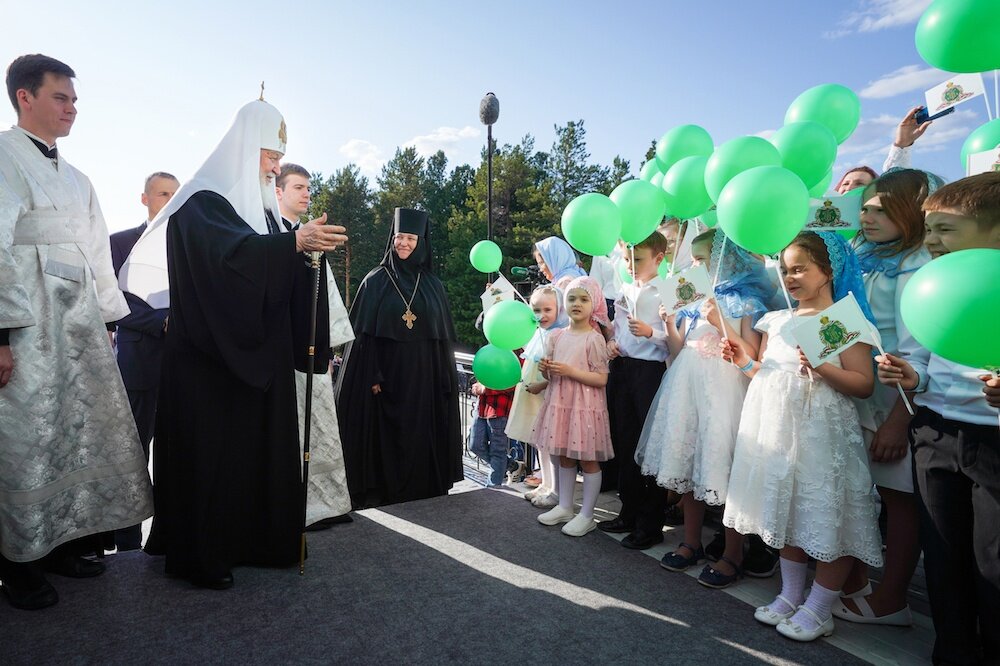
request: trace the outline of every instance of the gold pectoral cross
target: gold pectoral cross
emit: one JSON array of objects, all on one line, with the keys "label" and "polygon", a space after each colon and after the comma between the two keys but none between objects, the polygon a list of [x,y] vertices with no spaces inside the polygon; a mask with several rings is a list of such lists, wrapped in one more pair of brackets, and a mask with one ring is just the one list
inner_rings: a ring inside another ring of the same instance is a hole
[{"label": "gold pectoral cross", "polygon": [[413,323],[416,319],[416,317],[408,307],[405,312],[402,316],[403,321],[405,322],[407,328],[413,330]]}]

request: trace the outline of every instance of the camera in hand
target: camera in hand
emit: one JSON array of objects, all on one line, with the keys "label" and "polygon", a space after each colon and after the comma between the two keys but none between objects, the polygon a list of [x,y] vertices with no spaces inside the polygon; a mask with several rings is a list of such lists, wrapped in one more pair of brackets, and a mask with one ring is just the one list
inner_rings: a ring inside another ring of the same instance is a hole
[{"label": "camera in hand", "polygon": [[516,278],[536,282],[543,280],[541,271],[537,265],[533,265],[525,267],[511,267],[511,275]]}]

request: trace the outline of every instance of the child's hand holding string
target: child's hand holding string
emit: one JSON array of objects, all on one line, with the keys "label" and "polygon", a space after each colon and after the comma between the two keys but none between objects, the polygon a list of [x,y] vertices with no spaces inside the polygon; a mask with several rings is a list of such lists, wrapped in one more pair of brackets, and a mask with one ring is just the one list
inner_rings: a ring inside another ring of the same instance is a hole
[{"label": "child's hand holding string", "polygon": [[734,364],[739,367],[743,367],[751,360],[744,349],[739,345],[730,339],[723,339],[720,343],[720,349],[723,359]]}]

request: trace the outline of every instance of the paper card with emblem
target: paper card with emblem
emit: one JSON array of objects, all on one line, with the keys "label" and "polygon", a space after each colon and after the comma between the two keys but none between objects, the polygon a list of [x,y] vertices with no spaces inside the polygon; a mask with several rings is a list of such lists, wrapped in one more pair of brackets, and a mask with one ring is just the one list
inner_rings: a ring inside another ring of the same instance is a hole
[{"label": "paper card with emblem", "polygon": [[833,231],[860,230],[860,221],[861,197],[854,195],[840,195],[811,200],[809,214],[804,230],[813,231]]},{"label": "paper card with emblem", "polygon": [[497,279],[485,290],[481,296],[481,300],[484,314],[494,305],[502,301],[515,299],[515,290],[512,284],[502,275],[498,275]]},{"label": "paper card with emblem", "polygon": [[836,357],[859,342],[877,347],[874,335],[878,335],[864,315],[853,294],[849,293],[843,299],[814,316],[796,318],[800,322],[792,331],[792,335],[813,366],[816,367]]},{"label": "paper card with emblem", "polygon": [[925,92],[926,108],[929,115],[933,115],[978,96],[985,94],[985,88],[981,74],[975,73],[971,74],[952,74],[945,82]]},{"label": "paper card with emblem", "polygon": [[658,278],[650,282],[656,286],[662,303],[669,314],[675,314],[679,311],[692,306],[712,295],[712,282],[705,265],[697,265],[689,268],[668,278]]},{"label": "paper card with emblem", "polygon": [[994,148],[986,151],[969,154],[968,161],[967,176],[971,176],[991,172],[1000,172],[1000,145]]}]

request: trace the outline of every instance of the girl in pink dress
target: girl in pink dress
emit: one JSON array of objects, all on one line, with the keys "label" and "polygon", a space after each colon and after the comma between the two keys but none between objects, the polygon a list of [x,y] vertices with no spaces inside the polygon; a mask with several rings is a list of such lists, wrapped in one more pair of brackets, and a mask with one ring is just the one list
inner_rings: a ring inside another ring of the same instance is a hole
[{"label": "girl in pink dress", "polygon": [[[599,462],[611,459],[613,455],[605,393],[608,375],[608,360],[604,338],[591,326],[596,304],[604,304],[603,295],[596,281],[589,277],[578,277],[569,282],[566,288],[564,300],[570,323],[568,328],[553,331],[549,338],[546,357],[541,360],[539,368],[549,382],[542,407],[533,427],[533,441],[542,453],[551,456],[558,468],[557,491],[560,504],[537,518],[544,525],[564,524],[562,533],[572,536],[583,536],[596,526],[593,515],[601,484],[601,473]],[[579,514],[573,514],[577,464],[583,469],[583,499]]]}]

